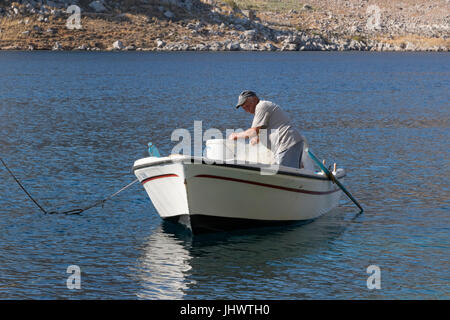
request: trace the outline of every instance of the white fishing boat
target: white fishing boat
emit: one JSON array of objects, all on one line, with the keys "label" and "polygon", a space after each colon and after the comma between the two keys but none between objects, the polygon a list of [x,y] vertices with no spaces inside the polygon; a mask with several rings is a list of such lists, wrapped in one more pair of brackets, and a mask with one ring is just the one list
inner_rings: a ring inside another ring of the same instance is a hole
[{"label": "white fishing boat", "polygon": [[[208,140],[206,144],[206,153],[204,157],[198,157],[182,155],[172,155],[165,157],[149,157],[137,160],[134,164],[133,171],[147,192],[155,208],[162,219],[181,223],[191,230],[194,234],[256,227],[309,222],[338,206],[342,191],[322,170],[315,170],[307,151],[303,152],[301,169],[273,165],[273,157],[268,149],[249,145],[239,147],[239,143],[227,140]],[[340,180],[345,176],[345,170],[340,168],[331,173]]]}]

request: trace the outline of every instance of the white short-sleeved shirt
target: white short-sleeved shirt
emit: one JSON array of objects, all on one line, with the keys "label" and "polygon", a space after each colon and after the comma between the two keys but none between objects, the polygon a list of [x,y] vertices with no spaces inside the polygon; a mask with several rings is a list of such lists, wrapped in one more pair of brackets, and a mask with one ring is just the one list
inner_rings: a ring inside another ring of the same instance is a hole
[{"label": "white short-sleeved shirt", "polygon": [[266,129],[268,138],[264,139],[264,131],[260,132],[260,142],[277,154],[288,149],[299,142],[303,141],[303,137],[301,135],[291,124],[288,115],[277,105],[269,101],[260,100],[256,106],[253,121],[251,126],[252,128],[259,127],[262,129]]}]

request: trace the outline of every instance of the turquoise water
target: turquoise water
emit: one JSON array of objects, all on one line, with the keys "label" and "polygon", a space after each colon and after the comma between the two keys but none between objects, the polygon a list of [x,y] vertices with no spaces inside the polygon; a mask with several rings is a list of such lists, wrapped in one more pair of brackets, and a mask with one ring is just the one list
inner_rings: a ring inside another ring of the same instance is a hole
[{"label": "turquoise water", "polygon": [[[148,140],[156,143],[162,154],[168,154],[175,144],[169,138],[176,127],[193,131],[194,120],[203,120],[203,129],[247,128],[251,123],[251,116],[233,108],[239,92],[245,89],[255,90],[262,98],[274,101],[289,113],[317,156],[346,169],[348,174],[344,184],[366,209],[362,216],[354,216],[359,210],[344,197],[340,206],[309,225],[193,237],[179,227],[162,222],[142,187],[137,184],[105,204],[77,216],[45,215],[28,199],[2,166],[0,174],[0,299],[392,299],[448,299],[450,288],[448,271],[450,242],[449,191],[450,110],[449,105],[450,55],[446,53],[333,53],[318,52],[274,53],[144,53],[0,52],[0,155],[38,201],[48,210],[63,210],[87,205],[110,194],[135,179],[130,170],[134,160],[146,156]],[[81,289],[69,290],[66,285],[69,265],[78,265],[81,271]],[[381,289],[367,289],[369,265],[378,265],[381,271]]]}]

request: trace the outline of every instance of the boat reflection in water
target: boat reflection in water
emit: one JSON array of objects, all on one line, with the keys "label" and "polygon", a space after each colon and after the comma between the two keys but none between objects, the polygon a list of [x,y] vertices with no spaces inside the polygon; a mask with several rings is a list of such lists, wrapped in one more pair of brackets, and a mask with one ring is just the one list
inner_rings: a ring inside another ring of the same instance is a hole
[{"label": "boat reflection in water", "polygon": [[138,278],[142,281],[142,291],[136,294],[139,298],[148,299],[181,299],[184,295],[185,290],[189,288],[189,281],[186,276],[192,268],[190,262],[192,258],[188,248],[182,239],[180,239],[174,234],[164,231],[164,226],[161,224],[149,238],[146,245],[143,249],[143,253],[138,263],[137,274]]},{"label": "boat reflection in water", "polygon": [[[188,299],[192,297],[208,299],[271,299],[291,297],[294,289],[296,299],[305,297],[299,290],[302,286],[305,271],[310,275],[315,272],[324,272],[319,267],[311,268],[318,251],[331,245],[335,239],[345,230],[348,221],[344,221],[343,214],[336,209],[315,222],[302,226],[298,225],[209,234],[194,236],[182,226],[169,222],[163,222],[149,237],[135,271],[142,284],[141,290],[136,295],[143,299]],[[295,275],[295,282],[284,278]]]}]

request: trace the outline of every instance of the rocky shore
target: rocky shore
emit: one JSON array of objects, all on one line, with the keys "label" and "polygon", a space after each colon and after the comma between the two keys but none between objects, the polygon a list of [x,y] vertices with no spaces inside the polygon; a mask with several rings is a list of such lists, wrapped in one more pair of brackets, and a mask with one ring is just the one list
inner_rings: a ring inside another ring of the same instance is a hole
[{"label": "rocky shore", "polygon": [[337,0],[333,1],[310,0],[307,4],[291,1],[250,0],[246,1],[236,0],[217,1],[213,0],[125,0],[121,1],[103,0],[90,1],[76,0],[32,0],[10,1],[0,0],[0,50],[78,50],[101,51],[121,50],[154,51],[345,51],[349,50],[368,51],[448,51],[450,47],[449,31],[450,13],[450,0],[433,0],[429,1],[407,0],[400,2],[380,0]]}]

